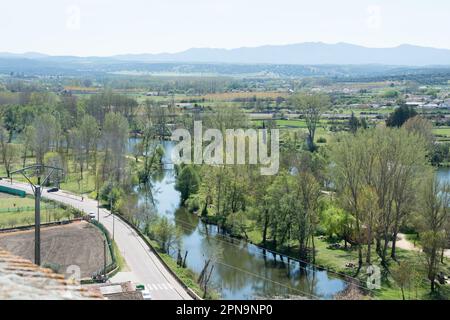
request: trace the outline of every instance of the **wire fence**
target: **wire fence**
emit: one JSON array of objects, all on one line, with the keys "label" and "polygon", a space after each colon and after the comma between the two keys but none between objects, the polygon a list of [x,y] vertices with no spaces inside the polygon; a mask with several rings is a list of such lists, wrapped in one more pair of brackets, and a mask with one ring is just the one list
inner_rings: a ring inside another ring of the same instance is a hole
[{"label": "wire fence", "polygon": [[95,278],[101,275],[105,275],[116,269],[118,265],[117,262],[117,258],[115,254],[111,237],[109,231],[99,222],[95,220],[91,220],[90,223],[91,223],[99,229],[101,230],[101,231],[104,235],[105,236],[109,252],[109,256],[111,260],[107,265],[95,272],[92,276]]},{"label": "wire fence", "polygon": [[[0,208],[0,213],[4,213],[19,212],[25,212],[34,211],[36,207],[32,206],[23,206],[21,207],[16,207]],[[53,206],[42,206],[41,204],[41,210],[52,209],[56,208]]]}]

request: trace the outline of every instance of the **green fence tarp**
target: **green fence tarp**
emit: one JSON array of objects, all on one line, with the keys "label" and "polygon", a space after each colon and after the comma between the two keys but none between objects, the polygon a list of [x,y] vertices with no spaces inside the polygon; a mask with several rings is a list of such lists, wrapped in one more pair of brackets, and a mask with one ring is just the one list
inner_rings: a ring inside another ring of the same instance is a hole
[{"label": "green fence tarp", "polygon": [[15,189],[10,187],[2,186],[0,184],[0,192],[9,194],[17,196],[22,197],[22,198],[26,196],[26,192],[21,190]]}]

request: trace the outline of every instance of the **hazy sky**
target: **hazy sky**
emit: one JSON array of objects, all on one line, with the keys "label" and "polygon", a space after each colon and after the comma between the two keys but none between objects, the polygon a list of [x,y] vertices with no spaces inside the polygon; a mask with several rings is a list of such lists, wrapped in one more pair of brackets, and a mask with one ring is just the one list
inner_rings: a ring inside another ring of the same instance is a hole
[{"label": "hazy sky", "polygon": [[329,43],[346,42],[373,47],[388,47],[406,43],[450,49],[450,1],[446,0],[283,0],[105,0],[42,0],[36,1],[14,0],[0,0],[0,51],[17,52],[35,51],[52,54],[91,55],[108,55],[126,53],[141,53],[174,52],[196,47],[231,48],[269,44],[284,44],[311,41],[320,41]]}]

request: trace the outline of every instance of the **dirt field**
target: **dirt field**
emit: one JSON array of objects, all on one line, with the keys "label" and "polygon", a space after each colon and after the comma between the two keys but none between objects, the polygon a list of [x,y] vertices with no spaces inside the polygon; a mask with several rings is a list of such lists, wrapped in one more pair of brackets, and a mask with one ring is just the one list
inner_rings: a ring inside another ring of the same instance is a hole
[{"label": "dirt field", "polygon": [[[55,268],[57,268],[59,273],[65,273],[68,266],[73,265],[79,266],[81,270],[81,278],[89,277],[96,271],[103,268],[104,258],[103,242],[104,237],[100,230],[86,222],[78,222],[63,226],[41,228],[41,259],[43,267],[51,265]],[[0,246],[14,254],[25,258],[34,261],[34,229],[8,233],[0,233]],[[112,260],[107,248],[107,264]]]}]

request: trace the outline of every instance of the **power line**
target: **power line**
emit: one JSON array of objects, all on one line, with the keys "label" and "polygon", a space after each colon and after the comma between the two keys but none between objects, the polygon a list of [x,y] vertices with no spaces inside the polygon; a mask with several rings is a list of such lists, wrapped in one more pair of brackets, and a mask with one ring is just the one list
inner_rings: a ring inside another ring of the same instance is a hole
[{"label": "power line", "polygon": [[286,288],[290,290],[296,291],[310,296],[316,299],[321,299],[321,298],[311,293],[308,293],[299,289],[295,288],[289,286],[273,280],[263,276],[259,275],[238,267],[227,264],[218,260],[215,260],[216,262],[239,271],[244,272],[251,275],[273,283]]},{"label": "power line", "polygon": [[[352,285],[364,290],[367,290],[373,292],[374,289],[371,289],[357,283],[361,283],[361,280],[344,274],[332,271],[326,270],[329,273],[334,274],[339,276],[339,280],[343,281],[348,285]],[[289,258],[287,262],[281,261],[284,263],[288,263],[306,271],[311,271],[306,267],[304,267],[300,264],[295,264],[296,261],[304,263],[311,266],[314,266],[319,269],[324,269],[316,265],[303,260],[298,259],[285,255],[286,258]],[[234,243],[234,240],[239,240],[228,235],[224,235],[217,233],[214,234],[224,238],[232,239],[232,241],[220,239],[216,237],[210,237],[217,241],[225,243],[240,248],[237,244]],[[180,220],[174,217],[174,220],[186,225],[197,228],[197,226],[192,225],[187,222]],[[255,245],[256,248],[262,250],[266,250],[277,254],[283,256],[282,254],[271,250],[265,249]],[[212,235],[200,229],[198,231],[208,236],[208,237]],[[258,251],[254,253],[264,257],[267,256]],[[380,285],[380,289],[384,289],[389,290],[390,288]],[[356,283],[345,279],[349,279],[357,281]],[[268,282],[273,280],[267,278]],[[245,244],[249,244],[248,242],[244,242]],[[185,225],[183,228],[187,228]],[[413,298],[412,300],[418,300]]]},{"label": "power line", "polygon": [[[255,277],[262,279],[266,281],[271,282],[277,285],[285,288],[292,291],[296,291],[303,294],[307,295],[316,299],[321,299],[320,297],[315,295],[290,286],[271,279],[244,269],[234,266],[231,265],[224,262],[220,259],[211,259],[215,262],[227,267],[243,272]],[[175,249],[180,250],[181,248],[173,246],[171,246]]]},{"label": "power line", "polygon": [[[268,251],[272,253],[277,254],[281,257],[286,257],[288,261],[286,262],[292,265],[293,264],[307,271],[309,270],[305,267],[304,267],[299,264],[295,264],[296,261],[315,267],[319,269],[324,269],[316,264],[311,263],[307,261],[292,257],[273,250],[266,249],[255,245],[259,249]],[[354,283],[345,279],[351,279],[361,283],[360,279],[341,273],[329,270],[326,272],[339,276],[339,279],[343,281],[348,284],[354,285],[362,289],[372,291],[373,289],[368,288],[360,284]],[[222,237],[226,239],[230,239],[231,241],[224,240],[213,237],[217,241],[221,241],[233,246],[240,247],[233,241],[237,239],[227,235],[216,233],[215,235]],[[175,217],[174,216],[174,220],[180,223],[193,227],[197,228],[197,227],[185,221],[180,220]],[[207,232],[199,229],[199,233],[200,232],[208,236],[211,235]],[[260,252],[255,253],[261,256],[266,257],[266,255]],[[387,289],[389,288],[383,287],[379,287],[382,288]],[[248,244],[248,242],[245,243]]]},{"label": "power line", "polygon": [[[315,267],[319,269],[325,269],[317,265],[304,260],[292,257],[281,253],[277,251],[267,249],[254,245],[256,247],[262,250],[266,250],[272,253],[277,254],[281,257],[286,257],[288,261],[281,261],[284,263],[294,264],[300,268],[306,271],[310,271],[306,268],[299,264],[297,265],[296,262],[300,262],[305,264],[311,266]],[[366,286],[362,285],[362,280],[345,274],[330,270],[325,270],[329,273],[339,276],[339,279],[350,285],[353,285],[364,290],[374,291],[374,289],[367,288]],[[221,241],[239,248],[239,246],[233,242],[237,239],[225,234],[216,233],[215,235],[222,237],[230,240],[224,240],[213,237],[216,241]],[[174,220],[181,223],[192,227],[197,228],[197,226],[193,225],[188,222],[178,219],[174,216]],[[209,237],[211,235],[207,232],[199,229],[199,232],[204,234]],[[266,257],[264,253],[258,251],[255,253],[261,256]],[[389,288],[383,286],[379,288],[388,290]],[[356,283],[345,279],[350,279],[356,281]],[[247,244],[249,242],[244,242]]]},{"label": "power line", "polygon": [[[159,268],[158,264],[159,260],[158,262],[154,260],[152,255],[146,250],[145,251],[147,255],[154,264],[160,273],[166,280],[170,285],[171,282],[166,276],[164,272]],[[127,223],[123,222],[119,219],[120,223],[121,223],[128,229],[133,233],[135,232]],[[143,241],[139,235],[138,233],[137,235],[138,241],[141,247],[145,249],[147,249],[146,248],[142,242]],[[178,291],[175,286],[173,288],[182,299],[185,300],[183,296]],[[106,219],[110,216],[108,216],[104,219]],[[110,215],[113,215],[111,212]]]},{"label": "power line", "polygon": [[[217,241],[222,242],[238,247],[236,244],[220,239],[216,238],[211,238]],[[312,271],[310,270],[309,270],[305,267],[303,267],[300,265],[294,265],[297,267],[306,271]],[[359,285],[350,282],[343,279],[338,279],[348,284],[352,284],[357,286]],[[248,272],[256,276],[261,277],[263,276],[247,271]],[[262,278],[264,278],[268,281],[274,282],[274,280],[264,277]],[[282,286],[295,290],[295,288],[289,287],[285,285]],[[207,235],[209,235],[203,231],[199,230],[199,232],[204,233]],[[296,262],[292,261],[288,263],[290,264],[290,265]],[[262,253],[257,252],[257,254],[264,256]],[[233,268],[237,268],[237,267],[229,265],[229,266]],[[187,228],[186,226],[182,226],[182,228]],[[359,286],[360,287],[364,289],[366,289],[366,288]],[[315,272],[314,269],[313,272]]]}]

